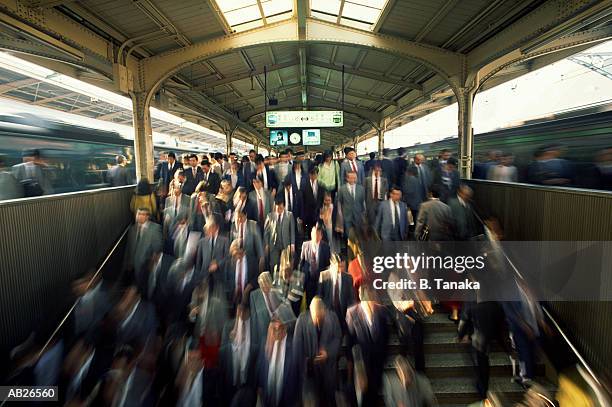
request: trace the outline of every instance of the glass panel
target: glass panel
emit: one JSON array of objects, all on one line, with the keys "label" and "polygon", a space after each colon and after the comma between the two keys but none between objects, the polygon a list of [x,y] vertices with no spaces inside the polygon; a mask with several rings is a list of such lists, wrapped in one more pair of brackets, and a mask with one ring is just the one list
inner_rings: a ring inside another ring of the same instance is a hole
[{"label": "glass panel", "polygon": [[266,17],[266,20],[268,24],[284,20],[291,18],[292,14],[292,12],[290,11],[285,13],[284,13],[268,17]]},{"label": "glass panel", "polygon": [[350,3],[353,3],[362,5],[372,7],[372,8],[383,9],[387,2],[387,0],[350,0]]},{"label": "glass panel", "polygon": [[311,10],[319,11],[330,14],[338,15],[340,7],[340,0],[311,0]]},{"label": "glass panel", "polygon": [[222,12],[226,12],[240,9],[257,4],[257,0],[216,0],[217,4]]},{"label": "glass panel", "polygon": [[247,31],[248,30],[263,26],[263,21],[264,20],[260,19],[259,20],[248,22],[234,26],[232,26],[232,30],[233,29],[237,32]]},{"label": "glass panel", "polygon": [[347,2],[346,1],[343,10],[342,16],[360,21],[372,23],[377,20],[377,19],[380,14],[380,10],[369,7]]},{"label": "glass panel", "polygon": [[262,3],[263,10],[265,16],[275,15],[290,11],[292,10],[293,6],[292,0],[269,0]]},{"label": "glass panel", "polygon": [[344,18],[341,19],[341,24],[351,27],[368,31],[372,31],[373,24],[370,24],[357,21]]},{"label": "glass panel", "polygon": [[332,16],[318,12],[314,11],[311,11],[311,15],[316,18],[327,21],[334,22],[334,24],[337,20],[337,16]]},{"label": "glass panel", "polygon": [[245,7],[241,9],[225,13],[224,12],[225,17],[228,22],[232,27],[239,24],[256,20],[261,19],[261,15],[259,9],[257,5],[252,5],[254,6]]}]

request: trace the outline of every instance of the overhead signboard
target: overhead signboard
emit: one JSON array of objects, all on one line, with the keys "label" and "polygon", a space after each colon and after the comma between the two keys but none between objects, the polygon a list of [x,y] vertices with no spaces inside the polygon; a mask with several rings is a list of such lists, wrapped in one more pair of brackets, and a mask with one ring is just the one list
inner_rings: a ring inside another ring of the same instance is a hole
[{"label": "overhead signboard", "polygon": [[272,128],[321,127],[343,127],[343,111],[270,111],[266,113],[266,126]]},{"label": "overhead signboard", "polygon": [[302,141],[304,146],[317,146],[321,144],[320,137],[320,129],[303,129],[302,132]]},{"label": "overhead signboard", "polygon": [[270,145],[273,146],[287,146],[288,144],[288,131],[285,129],[277,129],[273,130],[270,130]]}]

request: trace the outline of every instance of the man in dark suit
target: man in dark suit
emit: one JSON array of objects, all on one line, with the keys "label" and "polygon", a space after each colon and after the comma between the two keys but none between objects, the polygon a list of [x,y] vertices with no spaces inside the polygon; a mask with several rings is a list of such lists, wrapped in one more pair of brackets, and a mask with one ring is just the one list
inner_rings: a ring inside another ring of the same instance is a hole
[{"label": "man in dark suit", "polygon": [[170,239],[177,223],[180,220],[188,217],[190,213],[190,198],[186,195],[182,193],[182,185],[175,181],[172,195],[167,197],[165,200],[163,215],[163,231],[164,239]]},{"label": "man in dark suit", "polygon": [[439,186],[432,185],[430,193],[430,199],[422,203],[420,207],[418,217],[415,223],[415,238],[420,240],[423,235],[424,230],[428,230],[428,235],[427,240],[436,241],[441,241],[452,240],[454,233],[454,222],[451,210],[445,203],[440,200]]},{"label": "man in dark suit", "polygon": [[364,165],[364,169],[366,176],[369,176],[372,170],[373,166],[373,164],[377,161],[376,156],[376,152],[370,152],[369,155],[369,160],[366,161]]},{"label": "man in dark suit", "polygon": [[234,308],[240,303],[247,304],[249,300],[249,296],[252,290],[256,289],[259,272],[258,258],[247,256],[241,240],[237,239],[231,243],[229,251],[231,256],[231,261],[227,269],[226,278],[226,285],[228,293],[228,299]]},{"label": "man in dark suit", "polygon": [[202,171],[202,179],[205,183],[204,186],[204,190],[212,195],[216,195],[219,191],[220,182],[221,180],[219,174],[215,171],[212,170],[210,162],[207,160],[203,160],[200,164]]},{"label": "man in dark suit", "polygon": [[263,232],[267,215],[272,212],[273,206],[273,197],[269,190],[264,188],[261,178],[257,177],[253,179],[253,190],[249,193],[247,211],[250,219],[256,221],[263,235]]},{"label": "man in dark suit", "polygon": [[260,263],[260,270],[263,271],[263,267],[265,263],[265,255],[263,247],[262,237],[255,221],[248,219],[245,211],[239,211],[236,216],[236,222],[232,228],[231,234],[233,242],[239,238],[246,253],[249,258],[253,257],[259,259]]},{"label": "man in dark suit", "polygon": [[407,167],[407,161],[405,155],[405,148],[401,147],[397,149],[398,157],[394,158],[393,161],[395,177],[395,181],[396,185],[401,186],[403,183],[405,174]]},{"label": "man in dark suit", "polygon": [[390,150],[386,148],[383,151],[383,156],[381,160],[381,164],[382,172],[383,176],[387,179],[390,186],[397,185],[397,180],[395,170],[394,162],[388,157]]},{"label": "man in dark suit", "polygon": [[412,166],[407,169],[403,178],[402,189],[402,199],[406,204],[412,215],[412,222],[415,222],[418,216],[418,210],[423,200],[421,196],[422,192],[422,187],[418,175],[418,170],[416,166]]},{"label": "man in dark suit", "polygon": [[319,218],[319,211],[322,204],[325,190],[323,188],[318,182],[318,167],[313,167],[309,172],[308,178],[304,185],[302,193],[303,193],[303,210],[304,232],[304,236],[310,236],[310,232],[312,228],[316,223]]},{"label": "man in dark suit", "polygon": [[306,293],[307,305],[316,294],[321,271],[325,270],[329,267],[330,263],[331,254],[329,246],[323,239],[324,227],[322,223],[318,222],[311,232],[311,240],[307,241],[302,244],[301,254],[299,268],[304,275],[304,289]]},{"label": "man in dark suit", "polygon": [[228,258],[229,258],[229,242],[227,237],[219,234],[220,226],[218,216],[212,216],[205,225],[205,230],[206,236],[198,243],[198,250],[196,258],[196,271],[198,282],[212,275],[218,281],[223,282]]},{"label": "man in dark suit", "polygon": [[163,186],[165,194],[161,196],[166,196],[169,190],[169,185],[175,174],[178,169],[182,169],[183,165],[179,162],[177,162],[175,153],[170,151],[167,155],[167,159],[158,163],[155,171],[156,177],[161,180],[161,185]]},{"label": "man in dark suit", "polygon": [[252,182],[253,177],[254,179],[255,169],[255,163],[250,161],[249,155],[242,158],[241,164],[240,171],[242,175],[242,181],[244,185],[249,191],[253,189]]},{"label": "man in dark suit", "polygon": [[458,189],[457,194],[455,197],[449,199],[448,206],[450,207],[455,224],[455,236],[457,240],[469,240],[478,235],[483,233],[483,228],[475,214],[471,203],[473,194],[472,188],[464,184],[461,184]]},{"label": "man in dark suit", "polygon": [[365,201],[368,220],[371,225],[375,223],[378,208],[381,202],[385,200],[387,196],[390,184],[386,178],[382,176],[380,162],[377,161],[372,164],[372,172],[370,176],[366,178],[365,185]]},{"label": "man in dark suit", "polygon": [[284,201],[285,205],[285,209],[293,214],[294,221],[296,222],[296,228],[299,224],[300,229],[303,223],[303,196],[302,191],[298,190],[294,185],[288,177],[283,184],[283,189],[278,191],[277,196],[282,193],[281,197]]},{"label": "man in dark suit", "polygon": [[293,340],[293,348],[296,360],[299,380],[302,384],[301,399],[305,402],[310,402],[318,406],[336,406],[335,394],[338,383],[338,358],[342,337],[342,333],[336,314],[326,307],[322,299],[316,295],[310,304],[309,309],[301,313],[296,323]]},{"label": "man in dark suit", "polygon": [[273,197],[276,193],[279,183],[276,176],[275,171],[271,169],[264,163],[264,159],[260,156],[258,156],[255,162],[256,166],[254,174],[254,178],[256,178],[260,180],[263,188],[270,193]]},{"label": "man in dark suit", "polygon": [[107,182],[109,182],[112,187],[122,186],[129,185],[130,183],[128,171],[125,167],[125,162],[126,158],[122,155],[116,155],[116,165],[109,169],[107,173]]},{"label": "man in dark suit", "polygon": [[260,352],[258,378],[258,386],[262,399],[262,405],[268,407],[291,406],[297,405],[300,387],[295,362],[296,358],[293,352],[291,322],[276,314],[270,323],[267,335],[267,340],[264,347]]},{"label": "man in dark suit", "polygon": [[334,253],[331,258],[330,265],[328,269],[321,272],[318,285],[318,294],[323,300],[328,309],[333,311],[337,316],[344,333],[347,331],[346,322],[346,310],[355,303],[353,283],[352,276],[346,272],[346,262],[338,255]]},{"label": "man in dark suit", "polygon": [[150,211],[146,208],[141,208],[137,210],[135,224],[131,226],[128,235],[127,246],[124,259],[124,271],[132,272],[136,283],[142,295],[146,296],[147,292],[149,266],[150,261],[154,254],[160,252],[162,248],[162,234],[160,225],[150,221]]},{"label": "man in dark suit", "polygon": [[434,172],[432,184],[437,185],[439,189],[440,199],[447,204],[449,198],[455,196],[460,182],[460,177],[458,171],[457,172],[458,163],[455,158],[451,157],[442,165],[440,170]]},{"label": "man in dark suit", "polygon": [[[418,201],[419,206],[423,202],[428,199],[429,192],[432,182],[432,178],[430,168],[426,165],[425,158],[423,154],[416,154],[414,158],[414,165],[410,167],[413,168],[417,178],[418,182],[418,186],[417,191],[418,195],[414,198]],[[416,220],[417,214],[413,213],[414,220]]]},{"label": "man in dark suit", "polygon": [[405,203],[401,201],[401,191],[396,187],[392,187],[390,193],[389,199],[381,203],[379,207],[378,212],[374,226],[382,241],[402,241],[406,239],[408,231],[407,209]]},{"label": "man in dark suit", "polygon": [[269,270],[275,270],[277,265],[279,264],[281,252],[286,249],[289,249],[291,253],[295,253],[295,222],[292,213],[285,210],[285,204],[282,198],[278,198],[275,203],[275,210],[269,214],[266,219],[264,231],[264,249],[268,257]]},{"label": "man in dark suit", "polygon": [[357,175],[356,182],[362,186],[366,175],[362,161],[357,160],[357,155],[355,149],[351,148],[347,148],[346,153],[346,159],[341,163],[340,168],[340,184],[342,185],[347,182],[347,174],[353,172]]},{"label": "man in dark suit", "polygon": [[230,181],[233,191],[240,187],[248,187],[244,182],[244,175],[240,168],[240,164],[237,162],[232,162],[230,165],[230,169],[225,172],[223,179]]},{"label": "man in dark suit", "polygon": [[357,226],[361,225],[362,221],[366,212],[365,209],[365,192],[362,184],[358,184],[357,181],[358,175],[354,172],[351,171],[346,174],[347,182],[341,186],[337,194],[336,200],[343,219],[343,232],[345,236],[348,236],[350,229]]},{"label": "man in dark suit", "polygon": [[203,175],[202,170],[198,165],[198,158],[196,154],[189,155],[189,167],[184,168],[185,181],[183,187],[183,193],[189,196],[195,191],[196,187],[203,179]]},{"label": "man in dark suit", "polygon": [[367,378],[367,389],[363,395],[362,402],[363,406],[375,405],[379,397],[379,391],[381,384],[387,350],[388,333],[387,320],[384,308],[374,300],[374,292],[363,284],[360,288],[360,302],[354,305],[347,310],[346,320],[349,333],[349,342],[351,346],[359,344]]},{"label": "man in dark suit", "polygon": [[308,177],[308,173],[303,170],[301,162],[296,160],[293,164],[292,168],[287,177],[291,182],[293,189],[297,191],[303,192],[304,185],[307,181]]},{"label": "man in dark suit", "polygon": [[156,333],[158,322],[153,305],[141,298],[136,287],[130,285],[125,292],[117,307],[118,312],[121,317],[117,329],[117,335],[116,339],[118,345],[127,344],[137,344],[143,347]]}]

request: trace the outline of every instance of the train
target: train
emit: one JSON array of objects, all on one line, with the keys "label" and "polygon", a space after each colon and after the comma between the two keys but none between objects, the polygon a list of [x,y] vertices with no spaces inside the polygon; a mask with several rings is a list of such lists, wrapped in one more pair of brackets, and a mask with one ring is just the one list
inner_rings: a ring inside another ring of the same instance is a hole
[{"label": "train", "polygon": [[[559,113],[519,123],[511,127],[474,135],[474,161],[476,165],[485,161],[489,151],[497,151],[512,154],[514,158],[514,164],[518,170],[519,182],[528,182],[527,170],[537,150],[546,146],[557,144],[562,148],[562,157],[571,162],[574,170],[574,180],[572,186],[587,188],[597,188],[597,184],[592,175],[594,170],[596,156],[604,150],[612,149],[612,104],[604,104]],[[452,136],[436,142],[403,146],[405,156],[411,159],[418,153],[423,153],[428,160],[435,158],[441,150],[449,150],[453,156],[458,157],[458,136]],[[391,149],[386,156],[392,158],[398,156],[398,149]],[[366,155],[361,159],[367,159]]]},{"label": "train", "polygon": [[[23,151],[38,150],[45,164],[45,174],[51,182],[54,193],[64,193],[108,187],[106,172],[115,162],[117,154],[126,157],[128,170],[135,183],[135,172],[133,140],[127,139],[115,132],[89,128],[46,119],[27,113],[15,115],[0,115],[0,154],[7,168],[22,162]],[[173,150],[177,155],[192,152],[178,148],[156,145],[153,152],[157,158],[162,151]]]}]

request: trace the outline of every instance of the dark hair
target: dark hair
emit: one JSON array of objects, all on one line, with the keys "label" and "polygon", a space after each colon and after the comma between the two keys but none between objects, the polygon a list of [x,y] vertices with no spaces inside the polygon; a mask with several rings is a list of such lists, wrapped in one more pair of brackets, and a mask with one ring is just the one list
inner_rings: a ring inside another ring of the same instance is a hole
[{"label": "dark hair", "polygon": [[457,167],[458,165],[458,160],[456,158],[452,157],[451,157],[447,160],[447,164],[453,165],[453,166]]},{"label": "dark hair", "polygon": [[172,157],[172,158],[176,159],[176,156],[174,152],[169,152],[168,155],[168,157]]},{"label": "dark hair", "polygon": [[369,155],[370,159],[373,159],[371,160],[375,159],[376,155],[376,153],[374,152],[370,152]]},{"label": "dark hair", "polygon": [[223,158],[223,154],[219,152],[215,152],[214,155],[215,160],[222,160]]},{"label": "dark hair", "polygon": [[277,196],[275,198],[275,205],[283,205],[284,207],[285,203],[284,194],[277,194]]},{"label": "dark hair", "polygon": [[309,170],[309,174],[311,175],[313,174],[318,175],[319,170],[318,169],[317,167],[314,167]]},{"label": "dark hair", "polygon": [[433,198],[438,198],[440,197],[440,189],[439,185],[435,184],[433,184],[430,188],[430,192]]},{"label": "dark hair", "polygon": [[257,157],[255,159],[255,164],[259,164],[264,163],[264,159],[263,156],[259,155],[257,155]]},{"label": "dark hair", "polygon": [[287,177],[283,182],[283,186],[291,186],[292,184],[292,183],[289,177]]},{"label": "dark hair", "polygon": [[253,149],[251,149],[250,151],[249,149],[249,154],[254,153],[255,153],[257,152]]},{"label": "dark hair", "polygon": [[394,185],[389,188],[389,193],[390,195],[393,191],[397,191],[401,192],[401,190],[398,186]]},{"label": "dark hair", "polygon": [[200,164],[202,166],[210,166],[210,162],[206,159],[205,159],[201,161]]},{"label": "dark hair", "polygon": [[136,188],[136,195],[150,195],[152,191],[151,186],[148,179],[147,178],[143,178],[138,181]]},{"label": "dark hair", "polygon": [[194,158],[197,160],[198,158],[197,154],[192,154],[188,156],[189,159]]},{"label": "dark hair", "polygon": [[418,171],[416,167],[408,167],[406,172],[412,175],[416,176],[418,175]]}]

